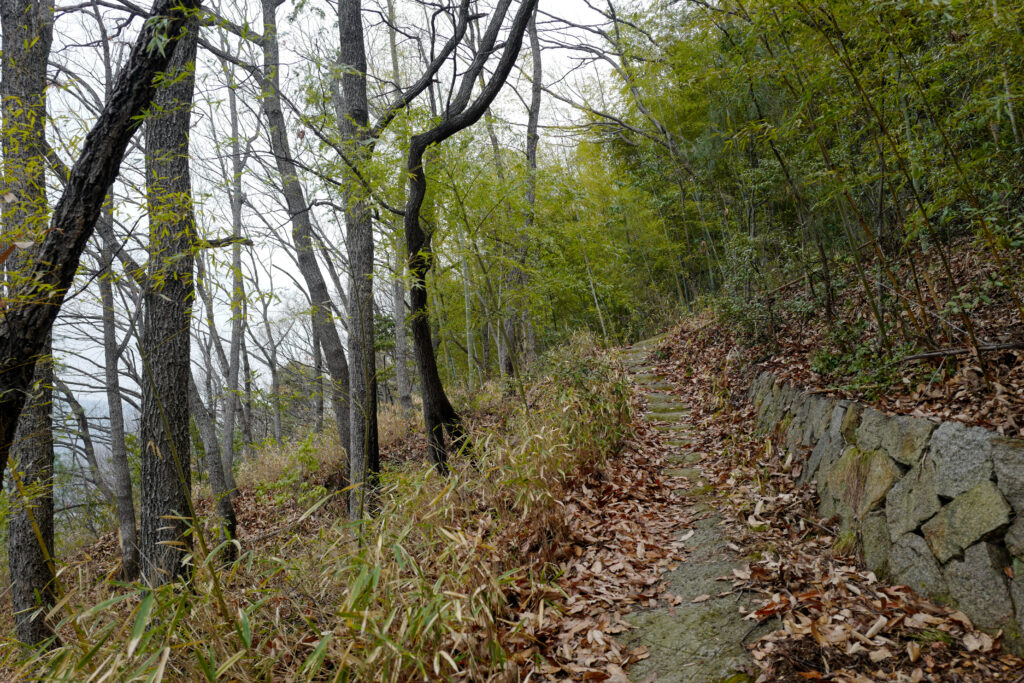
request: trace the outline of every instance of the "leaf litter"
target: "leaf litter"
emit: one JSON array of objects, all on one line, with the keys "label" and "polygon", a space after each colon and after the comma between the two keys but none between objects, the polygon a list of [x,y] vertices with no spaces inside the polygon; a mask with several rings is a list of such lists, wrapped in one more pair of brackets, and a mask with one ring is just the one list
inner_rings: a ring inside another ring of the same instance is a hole
[{"label": "leaf litter", "polygon": [[[626,667],[649,656],[646,646],[628,648],[614,638],[632,628],[622,617],[633,610],[661,605],[679,606],[683,599],[669,592],[662,574],[685,562],[684,537],[678,539],[677,532],[689,523],[675,485],[664,472],[666,465],[658,431],[641,420],[636,420],[632,436],[622,454],[573,488],[563,504],[570,535],[565,558],[557,567],[556,590],[543,597],[522,595],[519,603],[538,606],[520,615],[518,636],[521,646],[515,657],[525,666],[524,673],[546,680],[627,681]],[[518,584],[523,593],[540,590],[525,577]]]},{"label": "leaf litter", "polygon": [[738,362],[735,340],[725,329],[703,317],[684,323],[656,350],[657,368],[688,401],[693,431],[691,449],[705,455],[698,465],[712,483],[737,551],[760,558],[720,579],[734,590],[751,591],[759,596],[742,617],[754,623],[771,623],[776,629],[747,646],[760,672],[759,681],[797,680],[864,681],[1024,681],[1024,659],[1002,651],[1002,633],[991,635],[976,629],[968,617],[957,610],[931,602],[905,586],[886,585],[853,558],[835,549],[838,530],[831,520],[817,519],[817,495],[812,486],[796,487],[802,463],[789,458],[772,437],[755,437],[753,408],[746,399],[753,373]]}]

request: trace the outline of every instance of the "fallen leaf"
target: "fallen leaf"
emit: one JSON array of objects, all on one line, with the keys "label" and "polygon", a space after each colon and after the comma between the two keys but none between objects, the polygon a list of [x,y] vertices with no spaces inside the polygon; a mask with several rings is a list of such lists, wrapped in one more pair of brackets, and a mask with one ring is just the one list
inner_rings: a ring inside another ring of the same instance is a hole
[{"label": "fallen leaf", "polygon": [[885,647],[869,652],[869,658],[873,663],[877,663],[890,658],[894,655],[886,648]]}]

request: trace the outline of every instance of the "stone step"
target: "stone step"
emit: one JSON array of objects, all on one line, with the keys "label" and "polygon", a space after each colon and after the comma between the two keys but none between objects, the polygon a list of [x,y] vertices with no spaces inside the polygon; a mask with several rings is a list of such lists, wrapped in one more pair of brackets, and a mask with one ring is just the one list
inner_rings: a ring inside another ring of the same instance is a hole
[{"label": "stone step", "polygon": [[659,391],[672,389],[674,387],[666,380],[656,380],[658,381],[653,381],[638,383],[643,389]]},{"label": "stone step", "polygon": [[658,403],[654,405],[648,403],[646,413],[652,415],[669,415],[670,413],[680,415],[682,419],[687,419],[691,413],[686,403]]},{"label": "stone step", "polygon": [[649,410],[679,410],[684,409],[688,404],[684,398],[678,396],[664,395],[658,395],[654,397],[648,394],[647,399],[647,405]]},{"label": "stone step", "polygon": [[637,388],[644,390],[645,396],[649,402],[670,401],[680,401],[685,399],[681,396],[670,391],[665,391],[654,389],[648,389],[645,387],[641,386]]},{"label": "stone step", "polygon": [[693,465],[697,463],[701,460],[701,455],[693,452],[686,452],[682,453],[671,453],[665,458],[667,463],[679,465]]},{"label": "stone step", "polygon": [[690,412],[686,402],[680,401],[661,401],[657,402],[648,402],[646,412],[660,414],[666,414],[670,413],[688,415]]},{"label": "stone step", "polygon": [[661,577],[669,583],[669,591],[683,599],[681,604],[671,608],[665,605],[630,613],[624,618],[634,627],[620,636],[620,641],[630,647],[645,646],[651,656],[629,667],[628,676],[635,681],[656,680],[660,683],[687,683],[753,681],[740,672],[753,668],[751,659],[742,645],[744,638],[752,641],[776,627],[774,620],[751,632],[751,622],[744,620],[738,612],[739,599],[748,604],[754,601],[752,597],[732,595],[707,599],[704,595],[718,596],[727,585],[717,580],[722,576],[730,576],[733,569],[744,566],[744,559],[734,554],[728,547],[729,541],[720,525],[721,517],[716,514],[695,523],[689,533],[687,560]]},{"label": "stone step", "polygon": [[668,337],[669,332],[666,332],[644,340],[632,344],[629,348],[634,349],[642,348],[651,349],[655,347]]},{"label": "stone step", "polygon": [[670,423],[654,423],[653,426],[661,432],[672,434],[677,437],[682,434],[690,433],[690,426],[676,422]]},{"label": "stone step", "polygon": [[655,409],[648,408],[645,412],[646,415],[650,415],[652,419],[664,421],[671,420],[682,422],[688,421],[691,412],[682,404],[678,404],[673,406],[660,406]]},{"label": "stone step", "polygon": [[677,410],[675,411],[647,411],[644,416],[646,420],[654,422],[680,422],[689,414],[688,411],[682,410]]},{"label": "stone step", "polygon": [[673,468],[665,470],[666,474],[673,477],[689,479],[687,480],[695,481],[700,478],[702,472],[699,468],[689,467],[685,467],[681,468]]}]

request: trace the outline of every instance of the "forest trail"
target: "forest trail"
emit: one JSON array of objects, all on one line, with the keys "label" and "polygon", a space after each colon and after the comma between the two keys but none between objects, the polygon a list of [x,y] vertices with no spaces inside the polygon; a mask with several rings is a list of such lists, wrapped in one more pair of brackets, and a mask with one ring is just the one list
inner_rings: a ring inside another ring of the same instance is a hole
[{"label": "forest trail", "polygon": [[665,475],[678,481],[680,501],[678,538],[686,543],[686,561],[662,576],[668,583],[668,591],[678,597],[677,604],[636,611],[625,618],[634,628],[622,635],[623,642],[631,647],[646,646],[650,656],[630,668],[629,675],[635,681],[706,683],[740,683],[752,680],[753,662],[743,646],[745,640],[757,638],[769,629],[762,627],[752,630],[752,622],[744,620],[744,594],[731,589],[731,582],[720,580],[746,564],[722,529],[726,520],[716,511],[720,508],[714,491],[701,465],[701,454],[689,450],[693,426],[688,421],[689,411],[683,398],[672,393],[671,383],[653,372],[653,364],[647,358],[663,337],[657,337],[637,344],[623,353],[622,360],[631,374],[635,393],[645,401],[644,419],[656,427],[660,435],[658,441],[664,450]]}]

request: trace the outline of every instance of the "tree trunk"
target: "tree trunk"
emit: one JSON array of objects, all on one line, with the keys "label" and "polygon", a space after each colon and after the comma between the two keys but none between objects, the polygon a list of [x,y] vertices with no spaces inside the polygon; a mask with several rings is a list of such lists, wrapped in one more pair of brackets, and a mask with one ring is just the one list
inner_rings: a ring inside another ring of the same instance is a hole
[{"label": "tree trunk", "polygon": [[[13,434],[0,436],[4,444],[11,443],[12,477],[12,513],[9,519],[9,569],[16,636],[25,645],[38,645],[55,635],[45,616],[57,600],[55,567],[53,563],[53,481],[52,392],[53,370],[48,332],[41,345],[25,361],[23,372],[29,374],[30,382],[13,390],[24,402],[24,409],[5,418],[17,423]],[[16,198],[4,205],[2,219],[5,241],[35,241],[47,227],[49,216],[45,178],[46,74],[53,33],[53,2],[4,1],[0,10],[3,41],[1,96],[4,191]],[[34,249],[6,261],[8,293],[17,288],[12,283],[23,276],[37,256]]]},{"label": "tree trunk", "polygon": [[411,385],[407,364],[408,352],[408,344],[406,334],[406,308],[405,289],[403,277],[403,265],[398,244],[396,239],[395,254],[395,273],[392,291],[392,299],[395,330],[395,359],[397,390],[400,404],[403,411],[408,411],[412,410]]},{"label": "tree trunk", "polygon": [[314,409],[314,431],[318,433],[323,431],[324,415],[323,370],[323,359],[317,327],[311,324],[312,333],[311,338],[311,343],[313,359],[313,375],[314,389],[313,393]]},{"label": "tree trunk", "polygon": [[[407,412],[412,410],[411,387],[407,363],[408,353],[406,333],[406,309],[404,277],[404,266],[399,244],[401,237],[401,224],[395,224],[394,277],[392,285],[392,294],[393,316],[395,328],[395,348],[394,357],[398,398],[402,411]],[[396,91],[402,92],[401,78],[397,46],[396,18],[393,0],[387,0],[387,7],[389,23],[389,44],[392,67],[392,75]]]},{"label": "tree trunk", "polygon": [[[271,146],[282,183],[282,191],[290,217],[298,267],[307,287],[311,303],[313,324],[317,326],[321,345],[332,382],[332,404],[337,422],[340,442],[347,449],[351,439],[349,404],[349,366],[343,346],[331,312],[332,306],[328,288],[316,260],[312,237],[313,233],[308,207],[291,154],[279,91],[279,51],[276,30],[276,14],[277,0],[262,0],[264,29],[262,42],[264,65],[262,77],[263,91],[263,109],[268,120]],[[341,487],[349,486],[346,480]]]},{"label": "tree trunk", "polygon": [[[350,386],[351,431],[349,457],[351,491],[349,509],[353,519],[363,518],[366,513],[366,498],[375,486],[380,468],[377,421],[377,387],[373,303],[373,282],[374,250],[371,206],[356,178],[349,177],[343,190],[351,284],[349,302],[349,350],[352,368]],[[343,103],[338,117],[340,132],[351,161],[360,167],[368,158],[371,150],[365,142],[369,140],[365,53],[360,0],[339,0],[338,11],[340,40],[339,66]]]},{"label": "tree trunk", "polygon": [[[212,358],[216,357],[223,380],[222,386],[225,390],[221,410],[225,427],[231,401],[230,366],[229,358],[221,343],[221,336],[217,327],[213,300],[208,281],[210,280],[203,255],[198,253],[195,263],[196,280],[194,282],[194,287],[204,305],[209,332],[205,349],[205,360],[208,366],[212,366]],[[223,461],[222,468],[228,487],[233,490],[236,488],[233,475],[233,426],[232,427],[231,448],[219,449]],[[225,432],[222,437],[227,445],[228,436]],[[235,413],[232,411],[231,419],[233,425]],[[211,409],[217,409],[211,400]],[[236,385],[237,383],[237,366],[236,368]],[[208,381],[212,372],[207,375]]]},{"label": "tree trunk", "polygon": [[114,492],[107,483],[103,474],[96,455],[91,433],[88,417],[85,410],[72,391],[56,374],[51,374],[51,383],[53,388],[63,394],[78,425],[78,436],[82,441],[82,446],[93,484],[107,503],[112,506],[116,506],[116,498]]},{"label": "tree trunk", "polygon": [[141,427],[142,466],[141,471],[141,549],[143,578],[151,585],[159,585],[191,574],[184,560],[192,545],[189,530],[192,524],[189,416],[190,330],[194,259],[193,255],[194,227],[188,150],[194,83],[194,71],[198,22],[191,19],[168,67],[165,82],[155,94],[146,123],[147,202],[150,221],[149,267],[143,295],[144,313],[139,352],[143,363]]},{"label": "tree trunk", "polygon": [[223,412],[223,432],[222,465],[226,482],[232,491],[235,487],[233,468],[235,457],[235,429],[240,406],[239,367],[244,323],[243,308],[245,293],[241,265],[242,191],[242,176],[245,164],[242,156],[235,89],[229,88],[228,93],[231,133],[232,174],[230,196],[232,223],[232,257],[231,330],[229,342],[225,402]]},{"label": "tree trunk", "polygon": [[[99,273],[98,282],[101,298],[104,346],[104,372],[109,421],[110,456],[114,474],[114,487],[122,561],[121,578],[126,581],[136,579],[139,571],[139,552],[132,482],[127,456],[124,419],[118,368],[120,356],[120,351],[116,333],[113,296],[111,281],[113,274],[111,268],[113,253],[104,239],[100,257],[103,270]],[[109,203],[100,220],[113,222]]]},{"label": "tree trunk", "polygon": [[[471,388],[474,384],[475,366],[476,361],[472,309],[472,297],[468,251],[467,244],[460,244],[460,251],[461,273],[463,284],[463,293],[465,338],[467,358],[466,367],[467,383]],[[465,238],[467,242],[471,237],[467,234]],[[481,376],[481,383],[485,380]]]},{"label": "tree trunk", "polygon": [[481,351],[481,373],[485,381],[490,375],[491,343],[491,323],[485,321],[481,326],[480,335],[482,348]]},{"label": "tree trunk", "polygon": [[55,635],[45,618],[46,613],[56,604],[57,598],[55,566],[53,562],[54,540],[53,466],[54,460],[52,433],[52,391],[53,367],[48,357],[37,362],[32,389],[19,420],[11,455],[14,489],[11,496],[17,503],[9,519],[8,557],[16,636],[25,645],[37,645]]},{"label": "tree trunk", "polygon": [[[541,50],[536,22],[536,10],[528,27],[529,42],[532,55],[531,96],[527,126],[526,152],[527,168],[527,181],[525,227],[521,243],[521,260],[525,265],[532,233],[536,221],[537,189],[537,155],[539,143],[539,119],[541,104],[543,72]],[[531,321],[530,308],[524,303],[521,309],[525,357],[528,362],[535,362],[537,355],[536,335]],[[525,272],[521,270],[521,284],[525,290],[526,280]]]},{"label": "tree trunk", "polygon": [[[282,413],[279,367],[277,352],[277,346],[274,341],[273,330],[270,321],[270,302],[273,295],[273,287],[271,283],[270,297],[264,296],[260,298],[261,308],[261,316],[264,330],[266,334],[266,348],[258,347],[269,370],[271,379],[270,396],[273,411],[272,420],[272,433],[275,443],[280,444],[283,438]],[[319,338],[316,332],[318,328],[310,322],[314,332],[314,336],[319,344]],[[247,355],[242,356],[248,365]],[[250,376],[247,366],[245,375]],[[258,283],[254,286],[259,289]]]},{"label": "tree trunk", "polygon": [[438,371],[430,330],[426,277],[432,265],[431,235],[424,232],[420,222],[420,213],[426,193],[427,184],[424,166],[424,153],[430,145],[439,144],[454,134],[476,123],[490,105],[504,84],[521,48],[524,30],[536,6],[536,0],[523,0],[509,30],[497,65],[478,98],[470,104],[470,100],[475,83],[495,45],[501,26],[511,4],[511,0],[500,1],[480,42],[477,56],[466,72],[440,123],[428,130],[411,138],[407,160],[408,193],[404,219],[411,286],[411,320],[414,344],[422,385],[425,424],[431,459],[440,472],[447,472],[446,434],[457,444],[465,441],[465,433],[459,417],[446,395]]},{"label": "tree trunk", "polygon": [[[244,397],[242,404],[242,418],[243,440],[245,444],[244,454],[250,454],[252,446],[255,441],[252,422],[252,376],[246,342],[243,334],[241,341],[241,351]],[[243,300],[244,308],[247,312],[247,306]],[[243,317],[247,320],[247,313]]]}]

